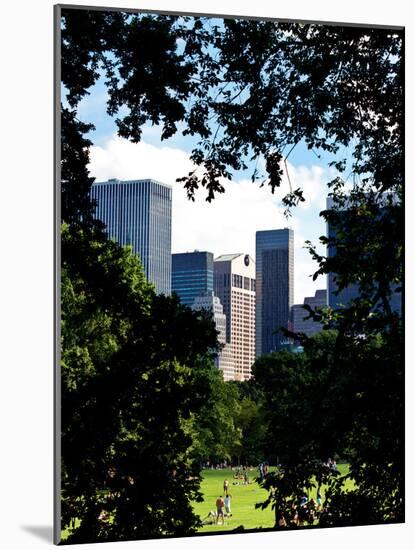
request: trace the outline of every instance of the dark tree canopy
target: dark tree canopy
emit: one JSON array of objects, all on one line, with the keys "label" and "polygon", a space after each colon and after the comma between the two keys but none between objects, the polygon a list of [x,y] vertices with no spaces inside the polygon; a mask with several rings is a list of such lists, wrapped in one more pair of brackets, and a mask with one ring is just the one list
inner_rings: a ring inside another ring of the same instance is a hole
[{"label": "dark tree canopy", "polygon": [[[255,380],[265,394],[268,431],[266,440],[269,454],[279,457],[281,467],[274,473],[269,475],[264,483],[265,487],[274,489],[273,503],[276,513],[283,514],[286,519],[292,521],[292,502],[301,496],[301,491],[326,485],[324,508],[319,524],[325,526],[358,525],[399,521],[404,521],[404,464],[403,445],[404,437],[403,412],[403,367],[401,357],[402,339],[395,334],[368,335],[359,339],[332,331],[325,331],[304,342],[304,353],[299,354],[283,351],[259,358],[254,367]],[[331,471],[324,465],[328,458],[337,456],[350,463],[350,472],[343,476]],[[349,479],[354,481],[354,489],[344,492],[344,483]]]},{"label": "dark tree canopy", "polygon": [[[403,76],[401,30],[229,19],[131,14],[64,9],[62,34],[63,50],[62,77],[73,108],[97,79],[101,70],[105,71],[109,95],[108,113],[117,115],[118,134],[133,141],[140,141],[142,126],[147,122],[163,125],[162,138],[167,138],[179,131],[196,136],[199,141],[192,154],[192,161],[201,168],[182,179],[191,197],[199,184],[207,188],[209,200],[224,190],[219,180],[220,176],[231,177],[232,171],[246,168],[248,161],[262,156],[266,162],[266,177],[273,190],[281,184],[281,162],[300,141],[310,149],[337,154],[333,162],[340,172],[351,171],[381,191],[402,186]],[[285,198],[287,206],[303,199],[301,190],[290,189]],[[352,163],[342,154],[344,145],[352,155]],[[255,169],[253,179],[265,179]],[[128,113],[120,115],[119,109],[126,106]]]},{"label": "dark tree canopy", "polygon": [[217,345],[214,325],[208,316],[181,305],[177,298],[155,295],[152,285],[147,283],[137,258],[98,231],[89,232],[64,225],[62,232],[62,431],[62,527],[73,527],[67,542],[88,542],[142,538],[166,535],[186,535],[194,533],[199,521],[192,508],[191,501],[199,499],[199,464],[192,452],[197,436],[188,430],[189,421],[203,413],[207,402],[216,398],[212,391],[225,383],[213,363],[212,354]]}]

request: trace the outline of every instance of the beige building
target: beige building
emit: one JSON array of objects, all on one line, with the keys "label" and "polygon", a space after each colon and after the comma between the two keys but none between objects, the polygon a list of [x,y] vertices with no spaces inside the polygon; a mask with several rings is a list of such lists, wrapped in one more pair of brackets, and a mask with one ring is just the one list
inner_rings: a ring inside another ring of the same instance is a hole
[{"label": "beige building", "polygon": [[218,332],[218,341],[222,347],[222,348],[215,361],[217,366],[222,372],[225,381],[234,380],[234,368],[231,344],[226,342],[226,316],[223,311],[223,307],[218,297],[212,292],[206,292],[195,299],[192,306],[192,309],[197,311],[204,310],[211,312],[214,320],[216,329]]},{"label": "beige building", "polygon": [[238,253],[219,256],[214,261],[214,292],[219,298],[223,306],[223,310],[226,317],[226,342],[231,345],[234,373],[234,380],[246,380],[251,378],[251,368],[255,358],[255,262],[249,254]]}]

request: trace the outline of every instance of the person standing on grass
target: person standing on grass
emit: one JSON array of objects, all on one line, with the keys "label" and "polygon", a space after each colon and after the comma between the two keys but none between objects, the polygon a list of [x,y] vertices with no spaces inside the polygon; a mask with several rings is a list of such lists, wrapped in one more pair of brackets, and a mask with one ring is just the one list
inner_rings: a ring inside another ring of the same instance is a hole
[{"label": "person standing on grass", "polygon": [[226,516],[228,517],[232,516],[231,509],[231,495],[229,494],[228,493],[225,497],[224,501]]},{"label": "person standing on grass", "polygon": [[247,470],[245,468],[244,475],[244,483],[246,486],[249,482],[249,479]]},{"label": "person standing on grass", "polygon": [[229,481],[226,479],[225,478],[223,485],[223,489],[225,497],[228,493],[229,487]]},{"label": "person standing on grass", "polygon": [[217,516],[216,517],[216,523],[219,524],[219,519],[221,516],[222,520],[222,526],[224,523],[224,506],[225,504],[223,499],[220,495],[216,501]]}]

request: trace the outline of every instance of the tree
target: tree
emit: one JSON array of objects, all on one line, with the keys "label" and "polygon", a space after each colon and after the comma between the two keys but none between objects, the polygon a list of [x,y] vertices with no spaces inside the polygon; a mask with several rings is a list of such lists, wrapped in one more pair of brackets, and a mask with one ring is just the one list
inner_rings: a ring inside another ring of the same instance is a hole
[{"label": "tree", "polygon": [[61,244],[61,276],[62,354],[61,375],[62,418],[61,431],[62,467],[62,527],[71,528],[67,542],[89,542],[193,534],[200,521],[192,509],[191,501],[199,499],[200,465],[191,454],[193,435],[186,430],[188,423],[212,397],[213,386],[209,382],[216,371],[212,356],[217,346],[217,334],[210,317],[180,305],[178,298],[155,295],[154,288],[146,280],[139,261],[130,251],[109,240],[102,224],[93,218],[93,207],[88,192],[92,180],[87,169],[89,142],[83,136],[86,127],[76,119],[75,113],[65,109],[62,113],[62,186],[63,196]]},{"label": "tree", "polygon": [[200,464],[208,462],[218,464],[225,460],[229,462],[236,453],[241,443],[242,434],[238,422],[241,406],[239,402],[239,394],[236,387],[223,380],[222,374],[218,370],[210,372],[209,378],[205,381],[209,384],[211,398],[205,403],[197,414],[192,418],[191,427],[194,441],[191,452]]},{"label": "tree", "polygon": [[194,533],[199,521],[192,508],[191,501],[199,498],[199,465],[191,454],[193,439],[185,427],[192,415],[197,415],[212,397],[212,387],[208,384],[216,370],[211,354],[216,345],[216,331],[210,319],[181,305],[177,299],[155,295],[152,285],[148,284],[136,257],[113,242],[82,230],[72,231],[64,224],[62,234],[63,262],[62,277],[62,510],[63,526],[73,526],[68,542],[86,542],[140,538],[168,535],[182,535]]},{"label": "tree", "polygon": [[264,461],[267,456],[265,452],[265,440],[267,428],[264,410],[264,398],[263,393],[253,378],[249,380],[240,382],[234,381],[228,382],[238,389],[240,407],[236,419],[236,423],[241,433],[241,440],[234,459],[240,464],[246,464],[255,465]]},{"label": "tree", "polygon": [[[271,452],[280,456],[281,467],[264,481],[264,486],[274,492],[266,503],[273,502],[277,517],[281,513],[293,527],[293,504],[301,495],[301,491],[327,484],[324,507],[325,511],[320,520],[320,524],[326,526],[352,525],[404,521],[403,492],[404,485],[402,448],[404,433],[399,421],[403,414],[402,395],[403,369],[399,359],[400,341],[388,341],[388,336],[362,336],[358,339],[343,335],[341,345],[336,331],[326,331],[305,341],[303,354],[283,351],[258,358],[254,368],[255,378],[264,392],[269,427],[267,440]],[[343,477],[324,466],[328,458],[338,456],[349,461],[350,471]],[[344,491],[344,484],[349,478],[355,482],[354,490]]]},{"label": "tree", "polygon": [[[68,98],[73,108],[100,75],[99,68],[105,71],[109,93],[108,113],[120,115],[117,121],[120,136],[139,142],[143,123],[163,124],[163,139],[177,133],[179,121],[184,126],[183,133],[200,137],[191,159],[205,171],[193,172],[183,179],[191,197],[198,184],[207,188],[209,200],[224,189],[219,177],[231,177],[231,170],[245,168],[247,159],[264,156],[271,189],[280,187],[282,172],[279,160],[287,159],[293,147],[303,140],[308,148],[335,154],[347,146],[352,159],[352,172],[379,190],[393,189],[402,184],[402,130],[403,126],[402,63],[402,30],[228,19],[210,21],[206,18],[88,11],[64,8],[62,12],[63,23],[62,36],[63,49],[62,78],[68,92]],[[296,204],[303,199],[301,190],[290,190],[286,197],[286,205]],[[348,168],[347,155],[332,162],[342,174]],[[128,106],[128,114],[119,113],[121,106]],[[254,170],[253,180],[261,176]]]}]

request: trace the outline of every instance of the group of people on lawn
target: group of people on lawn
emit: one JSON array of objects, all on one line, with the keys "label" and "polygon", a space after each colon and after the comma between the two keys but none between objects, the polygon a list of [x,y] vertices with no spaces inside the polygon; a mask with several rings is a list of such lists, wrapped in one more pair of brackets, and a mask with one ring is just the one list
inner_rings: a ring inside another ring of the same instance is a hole
[{"label": "group of people on lawn", "polygon": [[297,526],[302,527],[306,523],[309,525],[313,525],[316,519],[322,515],[325,511],[322,504],[322,496],[320,490],[318,488],[316,501],[313,497],[309,500],[305,492],[298,501],[293,500],[290,511],[285,516],[281,511],[276,511],[276,523],[278,527]]},{"label": "group of people on lawn", "polygon": [[223,492],[224,498],[222,495],[217,498],[216,503],[216,524],[219,524],[219,519],[224,524],[225,517],[232,517],[231,508],[231,496],[229,492],[229,481],[225,478],[223,485]]},{"label": "group of people on lawn", "polygon": [[[220,521],[223,526],[226,517],[227,518],[232,517],[231,508],[231,498],[232,496],[229,492],[229,481],[225,478],[223,485],[223,494],[218,497],[215,504],[216,510],[211,510],[203,522],[205,525],[210,524],[219,524]],[[233,485],[241,485],[239,484],[247,485],[252,483],[249,478],[248,471],[253,469],[252,467],[245,466],[233,468],[231,469],[235,471]],[[259,465],[260,477],[262,479],[269,473],[268,464],[264,464]]]},{"label": "group of people on lawn", "polygon": [[216,501],[216,510],[210,511],[204,523],[205,524],[214,524],[218,525],[220,520],[223,526],[225,519],[232,516],[231,509],[231,495],[229,492],[229,481],[225,478],[223,485],[223,494],[218,497]]}]

